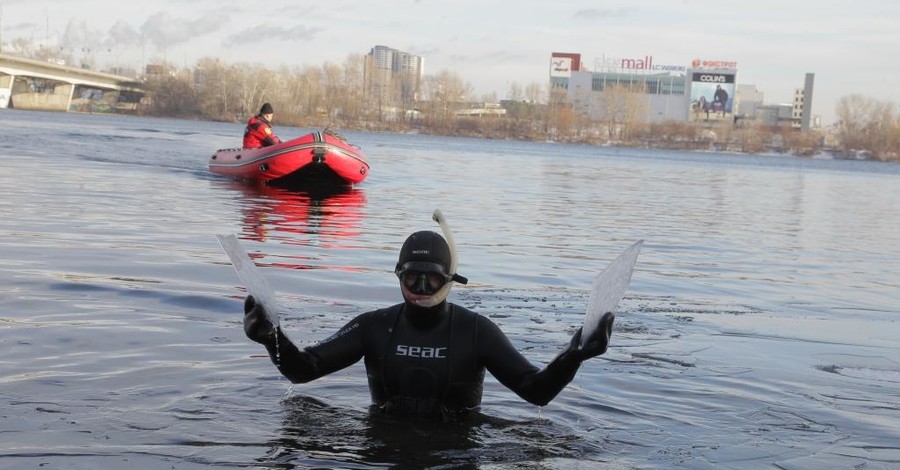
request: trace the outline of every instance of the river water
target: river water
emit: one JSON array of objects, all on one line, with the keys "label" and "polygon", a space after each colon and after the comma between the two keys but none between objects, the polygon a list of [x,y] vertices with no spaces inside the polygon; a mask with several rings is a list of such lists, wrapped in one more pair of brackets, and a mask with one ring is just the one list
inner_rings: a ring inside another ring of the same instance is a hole
[{"label": "river water", "polygon": [[[371,175],[356,190],[328,198],[245,185],[210,174],[205,163],[215,149],[239,146],[243,125],[160,119],[11,111],[0,111],[0,464],[4,468],[482,468],[486,469],[655,468],[899,468],[900,448],[900,165],[874,162],[644,150],[409,135],[343,132],[370,157]],[[573,382],[543,410],[524,402],[488,375],[482,412],[469,423],[442,424],[371,416],[365,373],[361,363],[310,384],[291,386],[270,363],[263,348],[245,338],[241,325],[243,291],[214,234],[236,232],[278,294],[286,334],[302,345],[316,343],[361,312],[402,301],[392,269],[404,238],[414,230],[439,229],[430,214],[440,208],[453,229],[467,286],[455,286],[450,299],[492,318],[531,361],[544,365],[563,347],[583,316],[593,276],[634,240],[645,240],[629,292],[620,305],[610,352],[585,363]],[[313,129],[275,128],[284,139],[301,135]]]}]

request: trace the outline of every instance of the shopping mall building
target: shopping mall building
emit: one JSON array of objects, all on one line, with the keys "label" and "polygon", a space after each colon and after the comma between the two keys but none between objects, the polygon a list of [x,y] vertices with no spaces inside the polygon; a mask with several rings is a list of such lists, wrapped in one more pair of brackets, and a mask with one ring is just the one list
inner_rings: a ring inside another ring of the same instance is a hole
[{"label": "shopping mall building", "polygon": [[763,102],[763,95],[752,85],[740,85],[737,81],[737,63],[733,61],[707,60],[695,59],[688,65],[666,63],[655,60],[653,56],[633,57],[602,57],[595,60],[589,71],[581,59],[581,54],[553,52],[551,56],[550,73],[551,94],[560,96],[576,110],[596,120],[607,120],[610,114],[627,111],[636,119],[645,122],[706,122],[727,121],[738,123],[750,120],[770,125],[787,126],[808,131],[810,125],[813,81],[813,74],[807,74],[804,87],[795,90],[794,103],[767,105]]}]

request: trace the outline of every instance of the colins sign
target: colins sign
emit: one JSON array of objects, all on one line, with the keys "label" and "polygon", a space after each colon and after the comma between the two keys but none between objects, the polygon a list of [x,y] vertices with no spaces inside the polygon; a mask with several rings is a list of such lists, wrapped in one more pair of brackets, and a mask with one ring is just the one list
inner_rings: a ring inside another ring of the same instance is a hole
[{"label": "colins sign", "polygon": [[731,74],[705,73],[692,73],[692,82],[719,83],[719,84],[734,83],[735,75]]}]

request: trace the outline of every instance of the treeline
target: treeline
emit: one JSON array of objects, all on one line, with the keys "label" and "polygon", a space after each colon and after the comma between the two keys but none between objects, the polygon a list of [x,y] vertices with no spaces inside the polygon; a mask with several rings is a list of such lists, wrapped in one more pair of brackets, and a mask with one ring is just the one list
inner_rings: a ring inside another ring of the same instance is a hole
[{"label": "treeline", "polygon": [[367,77],[363,55],[349,55],[343,64],[274,69],[246,63],[227,64],[218,59],[204,58],[191,68],[162,67],[161,73],[145,78],[149,98],[142,109],[145,114],[197,119],[240,122],[255,114],[263,102],[271,102],[276,109],[276,124],[301,127],[425,133],[489,138],[701,150],[719,150],[755,153],[774,151],[799,155],[812,155],[825,151],[848,157],[900,161],[900,114],[896,105],[855,95],[842,98],[836,107],[840,122],[835,128],[802,133],[794,129],[761,125],[750,120],[736,124],[730,121],[714,123],[684,122],[646,123],[641,120],[642,90],[607,90],[601,104],[605,118],[597,120],[577,111],[565,101],[565,92],[551,90],[545,85],[512,83],[503,104],[505,115],[459,116],[459,110],[501,101],[494,95],[476,97],[471,86],[454,72],[444,71],[423,78],[416,102],[402,102],[401,83],[385,82],[373,88],[371,76]]},{"label": "treeline", "polygon": [[900,110],[895,103],[873,99],[859,95],[851,95],[840,98],[836,110],[839,121],[837,125],[837,137],[842,149],[849,155],[854,154],[886,161],[900,161]]}]

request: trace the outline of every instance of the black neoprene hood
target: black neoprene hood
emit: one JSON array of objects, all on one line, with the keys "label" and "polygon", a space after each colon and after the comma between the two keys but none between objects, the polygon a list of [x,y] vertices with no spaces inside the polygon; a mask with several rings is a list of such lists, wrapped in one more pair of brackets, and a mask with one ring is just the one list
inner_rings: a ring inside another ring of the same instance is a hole
[{"label": "black neoprene hood", "polygon": [[409,262],[423,262],[436,263],[444,267],[444,273],[448,273],[451,265],[451,252],[447,243],[443,237],[437,233],[432,231],[421,231],[411,234],[405,241],[401,249],[397,265],[398,270],[405,264]]}]

